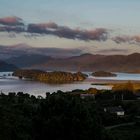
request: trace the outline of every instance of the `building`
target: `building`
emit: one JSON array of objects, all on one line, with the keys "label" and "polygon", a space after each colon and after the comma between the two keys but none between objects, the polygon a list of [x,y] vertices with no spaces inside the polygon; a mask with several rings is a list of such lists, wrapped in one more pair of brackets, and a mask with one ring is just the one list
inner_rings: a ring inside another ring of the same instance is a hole
[{"label": "building", "polygon": [[112,114],[116,114],[118,116],[124,116],[125,114],[125,112],[121,106],[116,106],[114,107],[108,107],[104,108],[104,111]]}]

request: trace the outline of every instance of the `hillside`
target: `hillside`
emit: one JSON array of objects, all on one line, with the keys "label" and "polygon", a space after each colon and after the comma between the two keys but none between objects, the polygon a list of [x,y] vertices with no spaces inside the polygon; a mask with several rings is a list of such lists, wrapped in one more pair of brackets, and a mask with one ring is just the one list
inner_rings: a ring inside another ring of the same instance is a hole
[{"label": "hillside", "polygon": [[67,58],[63,59],[52,59],[47,62],[45,62],[39,65],[35,65],[31,68],[39,68],[39,67],[43,69],[56,70],[68,70],[85,71],[104,71],[121,72],[131,72],[140,71],[140,61],[137,60],[140,60],[140,54],[138,53],[133,53],[135,54],[127,55],[128,56],[122,55],[111,55],[107,56],[103,55],[98,55],[86,54],[74,57]]},{"label": "hillside", "polygon": [[17,69],[17,67],[15,65],[6,63],[6,62],[0,60],[0,72],[13,71]]},{"label": "hillside", "polygon": [[81,54],[81,50],[77,49],[72,49],[56,48],[51,48],[46,46],[45,48],[39,47],[33,47],[26,44],[16,44],[18,45],[14,45],[8,46],[0,45],[0,59],[3,60],[10,59],[14,57],[20,57],[26,55],[37,55],[50,56],[56,58],[66,58],[79,55]]},{"label": "hillside", "polygon": [[6,60],[6,62],[16,65],[16,66],[24,68],[24,67],[28,67],[32,66],[46,62],[47,62],[52,59],[51,57],[43,55],[35,54],[24,54],[26,55],[22,55],[17,57],[13,57]]},{"label": "hillside", "polygon": [[96,54],[98,55],[90,54],[80,54],[83,53],[78,50],[59,49],[57,48],[34,48],[25,44],[17,44],[19,45],[9,46],[0,46],[1,51],[0,54],[0,59],[5,61],[10,64],[13,64],[21,68],[33,68],[45,70],[51,70],[80,71],[102,71],[123,72],[140,72],[140,60],[140,54],[136,53],[128,55],[102,55]]}]

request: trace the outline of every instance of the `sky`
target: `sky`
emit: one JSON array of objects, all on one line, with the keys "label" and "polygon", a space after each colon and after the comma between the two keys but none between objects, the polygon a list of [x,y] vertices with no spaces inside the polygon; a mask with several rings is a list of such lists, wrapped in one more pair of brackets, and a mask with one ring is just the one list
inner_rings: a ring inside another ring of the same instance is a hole
[{"label": "sky", "polygon": [[[0,0],[0,26],[4,27],[0,31],[0,45],[11,45],[25,43],[31,46],[36,47],[64,48],[71,48],[80,49],[86,53],[116,54],[127,54],[135,52],[140,52],[140,20],[139,16],[140,10],[140,0]],[[19,30],[19,22],[21,22],[24,24],[24,30],[17,33],[17,27]],[[17,23],[11,24],[6,17],[10,18],[15,19]],[[29,26],[32,22],[35,26]],[[19,21],[17,17],[23,20]],[[53,27],[55,23],[56,27]],[[10,27],[10,32],[8,30]],[[43,26],[39,24],[43,24]]]}]

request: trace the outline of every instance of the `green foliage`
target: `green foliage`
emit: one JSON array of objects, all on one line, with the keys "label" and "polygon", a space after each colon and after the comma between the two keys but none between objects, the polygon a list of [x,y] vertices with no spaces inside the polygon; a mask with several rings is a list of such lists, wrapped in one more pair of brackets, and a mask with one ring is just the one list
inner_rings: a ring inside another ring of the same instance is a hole
[{"label": "green foliage", "polygon": [[79,95],[70,94],[66,94],[59,91],[60,92],[52,94],[46,93],[47,96],[46,99],[39,99],[34,96],[30,96],[29,94],[24,94],[21,92],[17,93],[19,94],[11,93],[8,95],[1,94],[0,97],[0,140],[46,140],[44,139],[58,140],[104,140],[108,138],[101,124],[100,117],[98,113],[98,108],[93,100],[89,99],[85,100],[82,100]]},{"label": "green foliage", "polygon": [[[106,133],[104,127],[124,123],[135,121],[135,117],[140,116],[140,111],[139,107],[140,105],[140,101],[132,100],[131,101],[127,100],[123,101],[119,100],[112,100],[114,92],[105,90],[99,91],[96,95],[96,100],[92,98],[88,98],[82,99],[80,94],[86,94],[87,90],[86,91],[80,90],[75,90],[71,92],[63,92],[59,90],[55,93],[51,94],[46,92],[46,98],[42,98],[40,95],[37,99],[34,95],[24,94],[22,92],[14,93],[9,93],[8,95],[0,94],[0,140],[44,140],[48,139],[55,140],[112,140],[118,139],[119,132],[116,136],[112,130],[110,137],[110,133]],[[121,106],[125,111],[126,116],[122,117],[118,117],[117,115],[111,114],[107,112],[104,112],[104,108],[109,106]],[[138,139],[140,135],[136,134],[136,136],[130,138]],[[118,95],[120,91],[115,91]],[[124,140],[127,138],[125,135],[121,137],[126,137]],[[138,126],[135,130],[137,131]]]}]

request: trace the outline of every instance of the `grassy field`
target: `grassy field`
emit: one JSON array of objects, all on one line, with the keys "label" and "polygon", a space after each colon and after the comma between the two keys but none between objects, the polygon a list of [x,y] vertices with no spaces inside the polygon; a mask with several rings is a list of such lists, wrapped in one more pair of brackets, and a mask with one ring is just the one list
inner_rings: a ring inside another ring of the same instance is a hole
[{"label": "grassy field", "polygon": [[[126,85],[128,83],[108,83],[108,85],[113,86],[111,87],[118,86],[122,87]],[[135,90],[140,90],[140,82],[132,82],[133,88]]]},{"label": "grassy field", "polygon": [[[116,80],[112,81],[111,80],[109,81],[104,81],[96,83],[92,83],[91,85],[107,85],[112,87],[116,86],[120,87],[124,87],[129,81],[114,81]],[[136,90],[140,90],[140,81],[132,81],[131,84],[133,85],[133,89]]]}]

